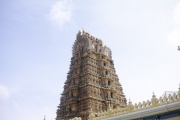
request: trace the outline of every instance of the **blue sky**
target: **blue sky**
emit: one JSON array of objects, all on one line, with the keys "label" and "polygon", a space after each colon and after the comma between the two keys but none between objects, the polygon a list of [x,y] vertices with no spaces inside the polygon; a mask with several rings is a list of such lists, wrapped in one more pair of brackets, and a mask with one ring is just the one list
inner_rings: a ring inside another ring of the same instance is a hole
[{"label": "blue sky", "polygon": [[89,0],[85,1],[75,0],[9,0],[10,1],[1,0],[0,3],[0,87],[0,120],[40,120],[46,115],[47,120],[53,120],[56,116],[56,111],[66,78],[69,67],[72,54],[72,47],[79,29],[83,28],[92,35],[103,40],[105,44],[112,50],[112,57],[114,61],[116,71],[118,75],[127,99],[130,98],[133,103],[144,101],[151,98],[153,90],[159,98],[165,91],[177,91],[180,83],[180,51],[177,50],[177,46],[180,45],[180,0],[132,0]]}]

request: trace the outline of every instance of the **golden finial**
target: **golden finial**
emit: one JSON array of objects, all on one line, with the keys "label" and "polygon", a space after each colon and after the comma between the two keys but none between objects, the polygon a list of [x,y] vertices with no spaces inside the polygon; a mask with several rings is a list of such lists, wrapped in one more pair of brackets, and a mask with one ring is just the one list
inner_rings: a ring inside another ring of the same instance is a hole
[{"label": "golden finial", "polygon": [[154,94],[154,90],[153,93],[152,97],[155,98],[157,96]]},{"label": "golden finial", "polygon": [[131,104],[132,103],[129,97],[129,102],[127,103]]}]

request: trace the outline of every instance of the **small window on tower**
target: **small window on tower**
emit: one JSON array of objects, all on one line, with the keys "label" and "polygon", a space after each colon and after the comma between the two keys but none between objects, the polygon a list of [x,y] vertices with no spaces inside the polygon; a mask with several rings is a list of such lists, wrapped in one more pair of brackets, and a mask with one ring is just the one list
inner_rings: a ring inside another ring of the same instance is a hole
[{"label": "small window on tower", "polygon": [[104,66],[106,66],[106,63],[104,63]]},{"label": "small window on tower", "polygon": [[106,70],[105,74],[108,75],[108,72]]},{"label": "small window on tower", "polygon": [[114,104],[113,108],[115,109],[116,107]]},{"label": "small window on tower", "polygon": [[71,93],[71,97],[75,96],[74,95],[72,91]]},{"label": "small window on tower", "polygon": [[111,92],[111,98],[113,98],[113,92]]},{"label": "small window on tower", "polygon": [[110,86],[110,81],[108,81],[108,85]]},{"label": "small window on tower", "polygon": [[113,62],[111,60],[110,64],[113,65]]}]

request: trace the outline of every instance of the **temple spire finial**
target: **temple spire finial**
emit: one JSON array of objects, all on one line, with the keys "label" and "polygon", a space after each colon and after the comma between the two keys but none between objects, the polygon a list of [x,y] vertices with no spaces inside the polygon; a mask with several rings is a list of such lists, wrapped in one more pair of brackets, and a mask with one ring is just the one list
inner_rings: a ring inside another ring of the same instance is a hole
[{"label": "temple spire finial", "polygon": [[153,94],[152,97],[155,98],[156,98],[156,96],[153,90]]},{"label": "temple spire finial", "polygon": [[129,97],[129,102],[127,103],[131,104],[132,103]]},{"label": "temple spire finial", "polygon": [[81,36],[84,32],[84,29],[82,27],[79,32],[80,32]]}]

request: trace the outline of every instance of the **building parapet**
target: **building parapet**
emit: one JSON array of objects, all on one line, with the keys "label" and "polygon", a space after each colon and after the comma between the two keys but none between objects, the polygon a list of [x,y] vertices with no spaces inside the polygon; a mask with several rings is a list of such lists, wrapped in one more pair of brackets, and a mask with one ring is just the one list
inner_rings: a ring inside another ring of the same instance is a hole
[{"label": "building parapet", "polygon": [[174,95],[169,94],[168,96],[160,97],[159,100],[153,92],[153,94],[151,100],[143,101],[144,102],[135,103],[133,106],[132,102],[129,102],[127,106],[123,108],[121,108],[111,109],[110,104],[107,111],[103,111],[96,113],[91,112],[91,113],[89,116],[89,120],[103,120],[101,119],[111,120],[122,119],[120,120],[127,119],[135,119],[148,116],[162,113],[167,112],[173,111],[175,110],[179,110],[180,108],[180,91],[177,93],[172,94]]}]

